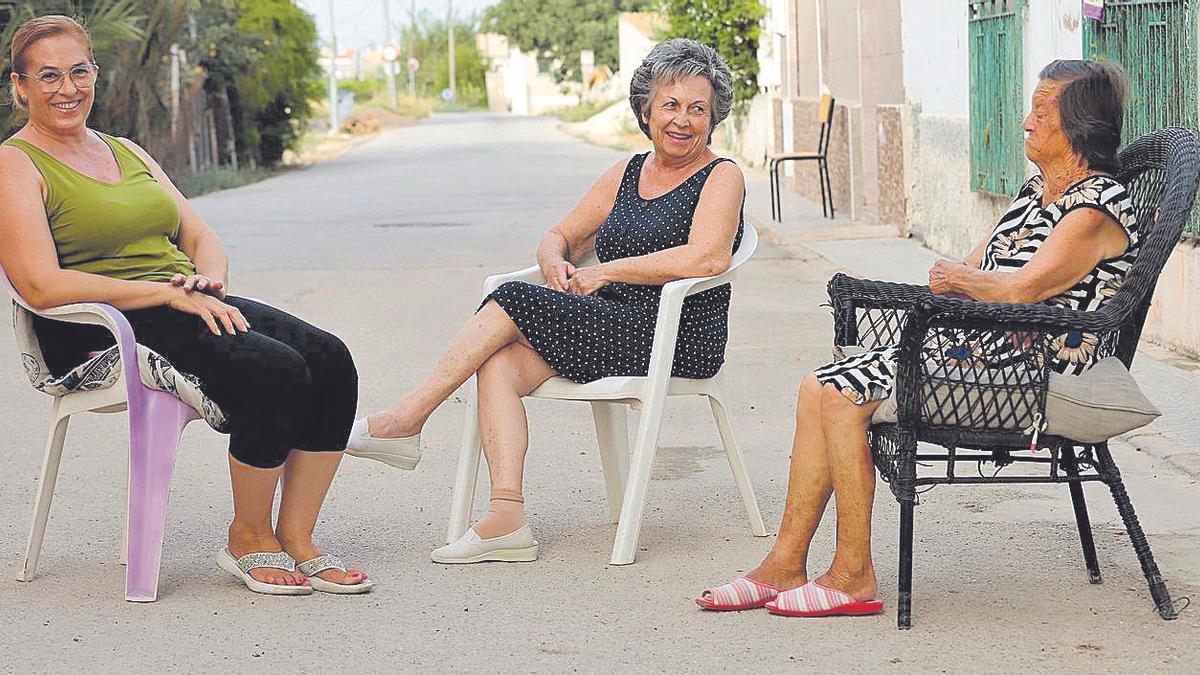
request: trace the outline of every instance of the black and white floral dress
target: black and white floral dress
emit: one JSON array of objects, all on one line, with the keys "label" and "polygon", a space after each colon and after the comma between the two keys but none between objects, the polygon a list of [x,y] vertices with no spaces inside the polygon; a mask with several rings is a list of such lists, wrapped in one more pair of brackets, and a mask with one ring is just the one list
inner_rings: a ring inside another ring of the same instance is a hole
[{"label": "black and white floral dress", "polygon": [[[1080,311],[1096,310],[1117,292],[1138,253],[1140,245],[1139,230],[1128,193],[1123,185],[1107,175],[1088,177],[1071,186],[1059,199],[1045,207],[1041,207],[1044,183],[1040,175],[1027,180],[995,228],[984,253],[980,269],[1001,272],[1014,272],[1029,262],[1065,215],[1078,208],[1093,208],[1111,216],[1127,235],[1130,244],[1122,255],[1102,261],[1081,280],[1065,292],[1042,302]],[[894,389],[898,346],[887,346],[864,351],[817,369],[815,374],[820,382],[837,386],[845,396],[859,405],[888,398]],[[1073,331],[1055,336],[1050,345],[1050,365],[1057,373],[1080,374],[1095,363],[1099,339],[1095,334],[1083,331]],[[963,356],[1003,356],[1003,352],[1015,348],[1010,341],[983,344],[960,330],[925,344],[962,352]]]},{"label": "black and white floral dress", "polygon": [[[506,282],[488,296],[502,307],[535,350],[559,374],[580,384],[611,376],[646,376],[662,286],[612,282],[587,298],[523,282]],[[653,199],[642,199],[639,190],[641,169],[649,153],[632,156],[626,167],[613,208],[595,235],[595,250],[600,262],[645,255],[686,244],[702,188],[715,166],[729,158],[717,158],[668,192]],[[672,368],[672,376],[701,379],[715,376],[724,362],[731,288],[728,283],[685,298]],[[733,247],[735,252],[742,238],[743,223],[741,215]]]}]

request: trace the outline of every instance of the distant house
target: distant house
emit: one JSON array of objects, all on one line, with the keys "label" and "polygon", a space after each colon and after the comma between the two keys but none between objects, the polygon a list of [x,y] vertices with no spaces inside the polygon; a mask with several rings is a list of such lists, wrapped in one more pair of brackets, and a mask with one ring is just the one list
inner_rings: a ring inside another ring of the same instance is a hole
[{"label": "distant house", "polygon": [[510,43],[505,35],[493,33],[480,33],[476,35],[477,47],[486,64],[486,76],[489,110],[499,112],[508,111],[518,115],[538,115],[557,108],[578,105],[580,85],[574,82],[558,83],[554,74],[556,64],[551,61],[523,51],[517,46]]},{"label": "distant house", "polygon": [[669,25],[667,17],[663,14],[652,12],[625,12],[618,15],[619,66],[617,76],[621,93],[628,95],[628,85],[631,75],[658,42],[656,36],[666,30]]}]

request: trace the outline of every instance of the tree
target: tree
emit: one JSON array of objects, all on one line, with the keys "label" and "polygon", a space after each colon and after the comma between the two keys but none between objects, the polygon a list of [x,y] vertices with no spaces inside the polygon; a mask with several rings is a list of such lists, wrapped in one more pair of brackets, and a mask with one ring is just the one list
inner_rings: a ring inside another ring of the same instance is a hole
[{"label": "tree", "polygon": [[205,90],[227,107],[241,158],[267,165],[278,163],[285,150],[294,146],[299,134],[298,122],[308,118],[311,100],[321,97],[321,86],[317,30],[312,17],[289,0],[206,0],[192,14],[199,28],[197,35],[189,44],[207,75]]},{"label": "tree", "polygon": [[524,51],[540,56],[546,56],[558,62],[559,81],[580,78],[580,54],[581,50],[593,50],[597,65],[604,64],[616,71],[619,64],[618,51],[618,13],[629,11],[643,11],[655,8],[655,0],[502,0],[497,4],[485,12],[484,27],[489,31],[504,34]]},{"label": "tree", "polygon": [[[187,164],[187,154],[171,136],[172,115],[168,86],[172,45],[181,45],[201,70],[183,74],[198,86],[202,82],[218,121],[219,136],[233,137],[239,157],[268,165],[276,163],[296,141],[300,123],[309,113],[309,101],[321,94],[317,31],[312,17],[289,0],[42,0],[19,4],[0,31],[0,72],[9,72],[8,49],[15,27],[35,16],[58,13],[79,17],[89,30],[101,72],[92,120],[99,129],[138,140],[167,166],[179,168]],[[22,121],[15,112],[5,121],[4,136],[13,133]]]},{"label": "tree", "polygon": [[733,75],[735,100],[741,103],[747,102],[758,93],[757,77],[758,71],[757,52],[762,20],[767,12],[760,0],[661,0],[661,5],[670,22],[669,33],[663,37],[684,37],[696,39],[716,49],[727,62]]},{"label": "tree", "polygon": [[[438,17],[426,10],[418,13],[414,27],[410,24],[401,26],[401,42],[406,48],[411,45],[413,55],[421,63],[415,77],[418,96],[435,96],[443,89],[449,87],[449,67],[447,21],[445,17]],[[479,20],[475,16],[455,17],[456,102],[469,106],[486,105],[485,67],[475,42],[475,36],[479,31]],[[402,89],[408,74],[401,73],[400,77]]]}]

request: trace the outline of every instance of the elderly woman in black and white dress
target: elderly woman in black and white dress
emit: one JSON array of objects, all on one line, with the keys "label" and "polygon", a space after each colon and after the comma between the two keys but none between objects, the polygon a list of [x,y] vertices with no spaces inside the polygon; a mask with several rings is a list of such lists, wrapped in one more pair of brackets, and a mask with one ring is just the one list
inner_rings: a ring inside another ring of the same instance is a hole
[{"label": "elderly woman in black and white dress", "polygon": [[[929,272],[930,290],[940,294],[952,293],[987,302],[1051,303],[1082,311],[1096,310],[1122,282],[1139,250],[1139,232],[1126,189],[1111,176],[1117,171],[1116,153],[1120,143],[1127,78],[1116,66],[1088,61],[1055,61],[1042,70],[1025,123],[1027,156],[1040,171],[1024,184],[994,230],[961,262],[938,261]],[[794,616],[873,614],[881,611],[870,549],[871,514],[876,479],[865,435],[873,412],[894,390],[897,347],[882,347],[824,366],[805,378],[800,388],[787,501],[776,545],[758,567],[730,583],[703,591],[696,603],[709,610],[738,610],[764,606],[773,613]],[[1051,366],[1060,373],[1080,373],[1095,363],[1096,336],[1075,331],[1055,338]],[[807,562],[810,543],[831,495],[837,503],[837,542],[832,564],[822,576],[809,576]],[[983,361],[1021,347],[1015,343],[980,344],[960,334],[946,337],[965,358],[978,353]]]},{"label": "elderly woman in black and white dress", "polygon": [[[356,422],[347,453],[377,459],[401,468],[413,468],[419,457],[419,432],[432,411],[472,374],[478,373],[479,423],[492,486],[489,511],[462,539],[432,553],[440,563],[534,560],[538,546],[525,520],[522,487],[528,432],[522,398],[555,374],[583,383],[610,376],[644,376],[647,372],[661,285],[676,279],[719,274],[727,269],[742,232],[743,174],[732,161],[717,157],[709,147],[714,128],[728,115],[732,105],[732,80],[728,67],[713,49],[689,39],[672,39],[654,48],[631,78],[630,104],[644,133],[653,141],[653,151],[620,161],[599,178],[574,209],[544,237],[536,255],[547,282],[543,287],[514,281],[500,286],[454,339],[428,379],[389,409]],[[730,288],[727,284],[688,297],[684,304],[672,374],[678,377],[705,378],[715,375],[724,361]],[[601,264],[579,268],[575,265],[594,250]]]}]

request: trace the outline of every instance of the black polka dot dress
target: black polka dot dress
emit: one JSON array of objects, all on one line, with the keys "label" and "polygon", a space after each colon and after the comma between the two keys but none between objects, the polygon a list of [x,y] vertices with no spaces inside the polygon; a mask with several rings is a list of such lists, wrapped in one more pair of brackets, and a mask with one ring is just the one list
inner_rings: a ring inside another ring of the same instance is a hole
[{"label": "black polka dot dress", "polygon": [[[584,297],[522,282],[505,282],[488,297],[502,307],[536,351],[559,374],[581,384],[612,376],[646,376],[662,286],[638,285],[616,282],[605,285],[594,296]],[[651,200],[641,198],[638,187],[642,167],[649,153],[630,158],[613,207],[595,236],[595,249],[600,262],[645,255],[686,244],[702,187],[715,166],[727,158],[716,159],[669,192]],[[705,378],[714,376],[722,366],[727,338],[727,320],[731,291],[728,283],[685,298],[671,375],[676,377]],[[740,244],[743,228],[740,221],[733,250]]]}]

